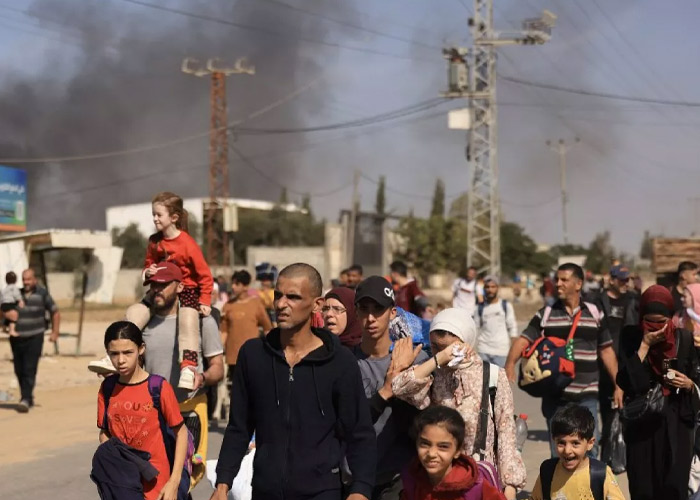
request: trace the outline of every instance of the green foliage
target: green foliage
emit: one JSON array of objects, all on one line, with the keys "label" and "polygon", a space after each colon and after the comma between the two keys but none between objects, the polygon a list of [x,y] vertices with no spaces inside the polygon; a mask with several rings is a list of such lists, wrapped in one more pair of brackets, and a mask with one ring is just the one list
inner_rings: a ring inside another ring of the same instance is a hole
[{"label": "green foliage", "polygon": [[[112,237],[113,245],[120,247],[124,249],[121,265],[122,268],[126,268],[139,269],[143,267],[148,241],[146,237],[139,231],[138,227],[135,223],[131,223],[127,227],[122,229],[118,228],[113,228],[112,233]],[[189,223],[192,224],[191,218]]]},{"label": "green foliage", "polygon": [[386,206],[385,185],[385,176],[380,176],[376,194],[375,209],[376,213],[381,216],[385,215]]},{"label": "green foliage", "polygon": [[550,254],[537,251],[537,246],[533,239],[527,235],[522,227],[515,223],[507,222],[503,222],[500,229],[501,243],[501,258],[502,272],[504,276],[511,276],[517,271],[530,271],[540,274],[548,272],[556,263],[556,259]]},{"label": "green foliage", "polygon": [[247,209],[239,209],[239,231],[233,234],[236,262],[245,262],[248,246],[317,246],[325,244],[324,222],[316,222],[311,215],[297,212],[292,213],[284,211],[279,206],[270,211],[266,211]]},{"label": "green foliage", "polygon": [[284,205],[288,203],[288,194],[287,189],[288,188],[284,187],[281,190],[280,194],[279,203],[280,205]]},{"label": "green foliage", "polygon": [[432,200],[431,217],[444,217],[445,213],[445,188],[444,183],[441,179],[437,179],[434,192],[433,198]]}]

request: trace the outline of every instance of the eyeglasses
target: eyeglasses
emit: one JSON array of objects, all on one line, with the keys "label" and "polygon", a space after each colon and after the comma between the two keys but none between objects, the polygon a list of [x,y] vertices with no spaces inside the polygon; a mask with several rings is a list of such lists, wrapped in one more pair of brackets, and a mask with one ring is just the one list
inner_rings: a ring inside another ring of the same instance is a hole
[{"label": "eyeglasses", "polygon": [[348,311],[344,308],[340,306],[323,306],[320,311],[324,314],[325,314],[331,311],[336,315],[339,315]]}]

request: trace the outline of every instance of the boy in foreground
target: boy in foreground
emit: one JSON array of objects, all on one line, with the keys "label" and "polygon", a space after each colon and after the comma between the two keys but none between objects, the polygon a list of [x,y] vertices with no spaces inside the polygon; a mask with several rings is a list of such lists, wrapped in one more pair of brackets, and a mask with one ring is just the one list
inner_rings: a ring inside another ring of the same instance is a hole
[{"label": "boy in foreground", "polygon": [[558,457],[546,460],[541,464],[539,476],[530,497],[531,500],[547,500],[551,499],[564,500],[623,500],[624,496],[610,468],[603,463],[588,456],[595,443],[594,430],[594,417],[587,408],[574,404],[569,404],[556,413],[551,422],[551,432]]}]

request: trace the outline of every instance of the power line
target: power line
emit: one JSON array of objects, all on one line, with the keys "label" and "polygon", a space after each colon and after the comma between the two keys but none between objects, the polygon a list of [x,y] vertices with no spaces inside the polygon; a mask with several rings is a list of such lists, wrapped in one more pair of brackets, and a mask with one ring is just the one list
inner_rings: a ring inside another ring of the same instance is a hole
[{"label": "power line", "polygon": [[313,193],[309,192],[304,192],[290,188],[279,181],[274,177],[268,174],[262,170],[252,161],[237,148],[232,144],[230,144],[230,148],[240,159],[244,164],[264,178],[282,188],[286,189],[288,192],[302,196],[308,196],[311,198],[317,198],[329,196],[345,190],[350,186],[350,182],[346,182],[337,187],[327,191]]},{"label": "power line", "polygon": [[272,4],[309,16],[314,17],[338,24],[339,25],[348,27],[390,39],[399,41],[413,45],[417,45],[432,50],[441,50],[442,47],[435,45],[431,45],[423,42],[402,37],[390,34],[345,21],[340,20],[324,14],[307,10],[297,6],[288,4],[279,0],[256,0],[266,2]]},{"label": "power line", "polygon": [[627,96],[619,94],[580,89],[533,81],[528,80],[506,75],[499,74],[500,78],[505,81],[516,84],[537,88],[588,96],[618,100],[650,104],[691,107],[700,107],[700,102],[690,101],[682,101],[658,99],[635,96]]},{"label": "power line", "polygon": [[[416,58],[411,55],[404,56],[367,48],[349,46],[340,43],[292,36],[262,27],[258,26],[250,25],[197,13],[171,7],[162,6],[139,0],[123,0],[121,1],[148,8],[187,17],[246,30],[264,33],[271,36],[286,39],[293,39],[301,42],[331,47],[358,52],[388,57],[405,60],[415,60]],[[432,59],[422,59],[427,61],[434,62]]]},{"label": "power line", "polygon": [[445,103],[444,99],[438,98],[434,98],[413,105],[388,112],[360,119],[337,123],[319,126],[298,128],[287,128],[265,129],[234,127],[235,134],[244,135],[263,135],[280,134],[303,133],[334,130],[364,126],[368,126],[400,118],[421,112],[435,107]]}]

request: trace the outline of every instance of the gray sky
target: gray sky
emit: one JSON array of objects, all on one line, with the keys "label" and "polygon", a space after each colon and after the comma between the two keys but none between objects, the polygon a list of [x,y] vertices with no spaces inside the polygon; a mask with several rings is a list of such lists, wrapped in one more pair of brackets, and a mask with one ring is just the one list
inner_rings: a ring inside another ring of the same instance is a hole
[{"label": "gray sky", "polygon": [[[70,9],[52,9],[44,2],[0,0],[0,49],[5,69],[0,85],[0,132],[21,151],[3,149],[0,157],[73,155],[142,147],[208,130],[207,81],[180,74],[178,62],[184,55],[234,57],[250,54],[259,71],[255,77],[236,76],[229,79],[229,118],[242,118],[302,87],[305,91],[246,125],[252,127],[292,127],[322,125],[375,115],[434,98],[446,85],[446,64],[438,49],[446,42],[468,43],[466,0],[312,0],[279,0],[318,13],[313,17],[266,0],[238,0],[230,17],[216,13],[221,18],[267,27],[286,36],[279,38],[114,0],[107,1],[69,0]],[[569,230],[571,242],[587,244],[598,231],[611,230],[616,248],[637,253],[644,229],[670,236],[688,236],[698,221],[689,198],[698,196],[700,169],[696,165],[700,107],[654,105],[582,96],[523,86],[501,80],[498,85],[500,184],[505,219],[521,223],[538,242],[554,244],[562,240],[557,156],[545,146],[546,139],[582,139],[568,154]],[[552,40],[544,46],[508,47],[500,51],[498,72],[503,75],[579,89],[667,100],[700,101],[698,65],[700,4],[694,1],[606,0],[495,0],[496,27],[507,31],[546,8],[559,16]],[[294,192],[310,192],[315,213],[333,219],[350,204],[352,169],[359,168],[373,180],[384,174],[388,181],[387,205],[390,210],[427,214],[436,177],[445,179],[448,195],[458,195],[468,187],[464,133],[447,130],[445,114],[429,117],[448,105],[377,126],[285,136],[240,137],[236,144],[263,171]],[[187,196],[207,195],[207,138],[140,154],[95,161],[26,166],[31,175],[29,227],[104,227],[104,206],[143,201],[159,190],[170,189]],[[280,188],[231,155],[231,191],[234,196],[277,200]],[[92,92],[92,78],[75,78],[91,66],[108,68],[100,73],[118,84]],[[207,15],[216,2],[145,1]],[[366,179],[361,182],[362,208],[373,208],[376,186]],[[21,105],[8,115],[8,103],[26,99],[27,108],[44,94],[53,96],[34,112]],[[124,113],[93,105],[86,111],[80,104],[108,101]],[[74,99],[76,112],[66,118],[65,100]],[[56,82],[73,81],[69,92],[57,92]],[[79,130],[66,140],[58,131]],[[40,19],[16,11],[28,8]],[[345,190],[321,196],[345,184]],[[293,57],[276,57],[293,49]],[[93,140],[91,130],[104,132]],[[337,24],[319,16],[342,20]]]}]

